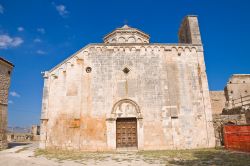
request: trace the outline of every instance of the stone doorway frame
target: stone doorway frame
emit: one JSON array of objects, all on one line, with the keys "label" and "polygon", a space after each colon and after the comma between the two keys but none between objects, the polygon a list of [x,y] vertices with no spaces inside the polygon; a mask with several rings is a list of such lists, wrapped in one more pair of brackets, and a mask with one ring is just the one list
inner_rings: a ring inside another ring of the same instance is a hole
[{"label": "stone doorway frame", "polygon": [[[115,150],[117,149],[116,144],[116,122],[117,118],[136,118],[137,122],[137,146],[138,150],[143,150],[144,140],[143,123],[143,119],[142,114],[140,108],[137,103],[132,100],[128,99],[123,99],[118,101],[114,104],[110,113],[107,117],[106,119],[107,133],[107,143],[108,149]],[[131,109],[135,112],[129,113],[131,114],[123,113],[119,112],[118,110],[119,108],[119,111],[123,104],[128,105],[133,107],[135,109]]]}]

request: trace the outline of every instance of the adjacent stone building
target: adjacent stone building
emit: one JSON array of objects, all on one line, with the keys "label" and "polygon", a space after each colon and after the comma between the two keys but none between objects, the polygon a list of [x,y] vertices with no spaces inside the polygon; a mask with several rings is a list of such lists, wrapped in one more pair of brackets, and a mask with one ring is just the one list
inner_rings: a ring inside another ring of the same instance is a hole
[{"label": "adjacent stone building", "polygon": [[225,95],[226,100],[225,107],[222,114],[231,116],[234,115],[241,115],[241,121],[237,120],[235,120],[236,125],[237,124],[250,124],[250,74],[233,74],[230,78],[227,84],[224,89]]},{"label": "adjacent stone building", "polygon": [[0,149],[2,149],[7,148],[8,144],[7,143],[7,134],[6,136],[7,128],[7,118],[8,100],[8,94],[10,83],[10,78],[13,67],[14,67],[13,64],[4,59],[0,57]]},{"label": "adjacent stone building", "polygon": [[104,37],[104,43],[90,44],[81,49],[49,71],[43,72],[44,84],[41,119],[40,148],[76,149],[81,150],[115,150],[121,148],[134,148],[140,150],[179,149],[214,147],[215,143],[210,100],[204,59],[204,55],[198,23],[197,16],[186,16],[179,29],[179,43],[174,44],[150,43],[150,36],[140,30],[126,25],[111,32]]},{"label": "adjacent stone building", "polygon": [[247,105],[250,103],[250,74],[233,74],[230,78],[227,84],[224,89],[225,93],[225,96],[227,101],[226,105],[226,109],[230,109],[235,107],[239,107]]},{"label": "adjacent stone building", "polygon": [[34,141],[39,141],[40,137],[40,126],[38,125],[32,125],[31,129],[32,139]]},{"label": "adjacent stone building", "polygon": [[224,89],[224,91],[210,91],[210,95],[212,108],[213,119],[214,123],[216,143],[217,146],[222,145],[223,145],[223,127],[225,124],[238,125],[243,125],[250,124],[250,74],[233,74],[229,79]]},{"label": "adjacent stone building", "polygon": [[212,113],[213,115],[220,114],[221,114],[223,110],[225,107],[226,101],[225,94],[223,90],[219,91],[210,91],[210,96],[212,109]]},{"label": "adjacent stone building", "polygon": [[25,142],[29,142],[33,141],[33,135],[30,133],[14,133],[8,132],[7,135],[7,141],[10,142],[17,142],[21,143]]}]

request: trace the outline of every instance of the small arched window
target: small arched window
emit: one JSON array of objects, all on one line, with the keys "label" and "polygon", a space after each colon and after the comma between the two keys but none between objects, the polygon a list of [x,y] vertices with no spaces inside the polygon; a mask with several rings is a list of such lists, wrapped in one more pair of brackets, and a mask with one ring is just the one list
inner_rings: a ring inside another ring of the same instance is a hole
[{"label": "small arched window", "polygon": [[128,43],[135,43],[135,38],[133,37],[129,37],[128,39]]},{"label": "small arched window", "polygon": [[124,37],[121,37],[118,39],[119,43],[125,43],[125,41],[126,41]]}]

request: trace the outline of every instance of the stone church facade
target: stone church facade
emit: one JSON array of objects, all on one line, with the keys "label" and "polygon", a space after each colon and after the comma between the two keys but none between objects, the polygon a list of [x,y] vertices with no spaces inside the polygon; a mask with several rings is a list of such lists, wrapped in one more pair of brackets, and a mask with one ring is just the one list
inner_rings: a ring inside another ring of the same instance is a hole
[{"label": "stone church facade", "polygon": [[125,25],[104,36],[104,43],[90,44],[86,46],[49,71],[43,72],[44,84],[41,119],[40,148],[76,149],[81,150],[114,150],[122,148],[134,148],[140,150],[179,149],[214,147],[215,143],[210,100],[204,59],[204,55],[197,17],[193,16],[187,16],[182,21],[179,32],[179,43],[175,44],[149,43],[150,36],[142,31]]}]

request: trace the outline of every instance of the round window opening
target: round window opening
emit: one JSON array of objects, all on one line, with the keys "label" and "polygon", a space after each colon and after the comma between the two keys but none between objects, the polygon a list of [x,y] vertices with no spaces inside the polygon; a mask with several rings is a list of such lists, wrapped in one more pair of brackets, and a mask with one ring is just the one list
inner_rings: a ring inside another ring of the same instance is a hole
[{"label": "round window opening", "polygon": [[91,67],[87,67],[86,70],[87,73],[89,73],[93,70],[92,69]]},{"label": "round window opening", "polygon": [[131,71],[126,67],[123,69],[123,71],[126,75],[127,74]]}]

